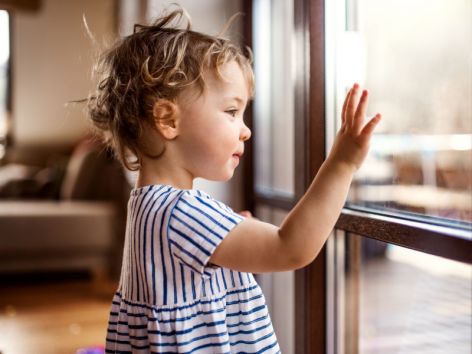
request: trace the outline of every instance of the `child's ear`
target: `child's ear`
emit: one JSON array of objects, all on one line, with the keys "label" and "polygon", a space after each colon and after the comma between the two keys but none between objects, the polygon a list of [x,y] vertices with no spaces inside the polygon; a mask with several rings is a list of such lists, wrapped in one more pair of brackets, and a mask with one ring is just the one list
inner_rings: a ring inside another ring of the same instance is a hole
[{"label": "child's ear", "polygon": [[164,99],[160,99],[155,102],[153,109],[153,114],[155,127],[162,136],[166,139],[171,140],[176,138],[179,134],[178,127],[179,129],[178,122],[179,117],[177,105],[173,102],[169,100]]}]

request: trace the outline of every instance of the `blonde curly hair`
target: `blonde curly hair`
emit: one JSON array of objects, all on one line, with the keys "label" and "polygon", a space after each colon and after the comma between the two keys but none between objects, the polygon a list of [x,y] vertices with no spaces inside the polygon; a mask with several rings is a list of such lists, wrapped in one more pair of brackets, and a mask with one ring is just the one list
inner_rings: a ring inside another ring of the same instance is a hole
[{"label": "blonde curly hair", "polygon": [[[101,75],[96,91],[88,97],[88,115],[107,145],[113,149],[116,156],[127,169],[134,171],[140,168],[140,154],[157,159],[160,155],[150,155],[141,140],[145,122],[153,124],[153,105],[159,98],[174,101],[181,92],[190,87],[196,87],[201,93],[205,90],[204,71],[212,70],[221,78],[220,68],[228,62],[237,61],[246,79],[250,98],[253,94],[254,84],[251,50],[246,47],[244,51],[227,39],[192,31],[190,18],[181,7],[159,18],[151,25],[135,25],[133,34],[120,40],[100,57],[95,72]],[[184,16],[188,21],[185,29],[177,28]]]}]

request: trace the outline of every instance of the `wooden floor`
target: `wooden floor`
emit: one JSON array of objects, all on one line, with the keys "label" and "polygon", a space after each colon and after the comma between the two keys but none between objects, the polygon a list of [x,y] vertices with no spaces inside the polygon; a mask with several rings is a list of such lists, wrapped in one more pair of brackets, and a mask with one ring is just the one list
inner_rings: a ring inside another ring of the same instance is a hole
[{"label": "wooden floor", "polygon": [[[471,330],[472,326],[471,311],[472,301],[471,268],[467,265],[455,264],[453,269],[450,261],[436,259],[432,262],[417,255],[400,258],[400,253],[394,258],[364,264],[361,288],[361,309],[360,353],[365,354],[467,354],[471,353]],[[51,354],[80,354],[79,348],[103,346],[105,337],[109,309],[117,284],[109,281],[93,282],[87,274],[37,275],[0,277],[0,354],[46,353]],[[422,271],[419,265],[426,267]]]},{"label": "wooden floor", "polygon": [[117,284],[109,281],[93,282],[87,274],[76,274],[39,275],[19,276],[0,276],[0,354],[48,353],[52,354],[75,353],[82,348],[99,346],[103,347],[109,310],[113,294]]}]

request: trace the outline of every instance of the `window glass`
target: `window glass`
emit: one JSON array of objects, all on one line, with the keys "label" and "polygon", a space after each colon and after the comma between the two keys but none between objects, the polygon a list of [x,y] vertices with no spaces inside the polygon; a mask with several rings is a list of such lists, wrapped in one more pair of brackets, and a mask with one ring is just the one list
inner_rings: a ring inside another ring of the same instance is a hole
[{"label": "window glass", "polygon": [[294,189],[294,72],[292,52],[294,31],[293,18],[293,0],[254,0],[253,5],[253,40],[254,66],[256,81],[254,108],[254,144],[255,172],[256,188],[261,189],[268,189],[286,194],[293,195]]},{"label": "window glass", "polygon": [[[470,265],[414,251],[378,241],[351,235],[350,242],[357,237],[360,259],[357,265],[352,263],[347,266],[345,294],[346,323],[358,323],[357,330],[346,331],[346,347],[353,352],[364,354],[391,353],[420,354],[445,353],[466,354],[471,353],[472,313],[472,275]],[[354,315],[359,321],[353,321]],[[356,334],[358,338],[350,338]],[[350,248],[356,247],[351,243]]]},{"label": "window glass", "polygon": [[7,131],[8,116],[8,108],[7,101],[9,93],[8,92],[8,82],[9,78],[8,71],[9,67],[10,49],[9,19],[8,12],[0,9],[0,159],[4,156]]},{"label": "window glass", "polygon": [[[295,311],[295,275],[294,271],[284,271],[286,272],[263,273],[255,274],[256,280],[263,290],[278,340],[282,353],[294,353],[295,343],[295,319],[294,315]],[[258,205],[255,210],[257,219],[280,226],[288,213],[287,211],[263,205]]]},{"label": "window glass", "polygon": [[348,206],[361,206],[414,216],[432,216],[429,220],[451,223],[469,228],[472,220],[472,79],[472,2],[468,0],[437,0],[433,1],[415,0],[401,1],[379,0],[343,0],[336,3],[345,7],[344,22],[336,41],[336,103],[338,120],[345,94],[353,82],[358,82],[371,92],[368,117],[380,111],[384,117],[373,139],[370,153],[362,168],[357,173],[348,198]]}]

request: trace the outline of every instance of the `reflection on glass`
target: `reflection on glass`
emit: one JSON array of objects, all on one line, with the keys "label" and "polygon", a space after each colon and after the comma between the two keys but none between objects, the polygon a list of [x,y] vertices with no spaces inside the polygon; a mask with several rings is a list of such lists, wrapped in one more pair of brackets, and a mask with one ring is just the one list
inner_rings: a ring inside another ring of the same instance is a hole
[{"label": "reflection on glass", "polygon": [[[358,353],[365,354],[389,353],[414,354],[429,354],[442,353],[471,354],[472,314],[471,284],[472,276],[470,265],[460,263],[372,240],[363,238],[361,244],[361,259],[358,276],[360,296],[358,300],[358,315],[359,319],[358,338]],[[347,286],[346,299],[352,295]]]},{"label": "reflection on glass", "polygon": [[8,12],[0,9],[0,159],[5,155],[5,142],[7,131],[7,124],[8,120],[7,117],[8,77],[8,63],[10,55],[9,28],[9,19]]},{"label": "reflection on glass", "polygon": [[294,83],[292,49],[294,30],[293,25],[293,1],[283,0],[254,0],[253,5],[253,46],[256,83],[254,106],[254,136],[256,185],[259,190],[264,188],[288,194],[294,194]]},{"label": "reflection on glass", "polygon": [[[383,119],[372,142],[370,155],[356,177],[348,199],[350,204],[444,218],[459,224],[472,222],[472,71],[472,2],[468,0],[439,0],[433,1],[347,0],[346,4],[347,14],[346,32],[339,41],[337,86],[344,90],[356,80],[371,91],[369,116],[381,111]],[[349,62],[348,52],[353,54],[354,64]],[[343,103],[337,102],[338,108]]]}]

